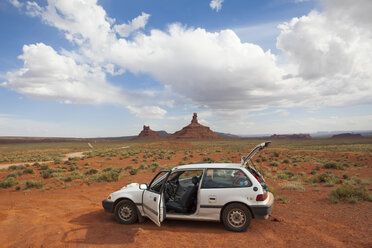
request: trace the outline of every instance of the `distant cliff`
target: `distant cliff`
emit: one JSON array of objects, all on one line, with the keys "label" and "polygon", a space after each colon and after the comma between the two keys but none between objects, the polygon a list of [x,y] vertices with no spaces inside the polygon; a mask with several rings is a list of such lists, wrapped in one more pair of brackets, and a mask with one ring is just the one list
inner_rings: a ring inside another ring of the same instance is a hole
[{"label": "distant cliff", "polygon": [[271,136],[270,139],[275,140],[286,140],[290,139],[295,140],[305,140],[312,139],[312,137],[308,134],[297,134],[281,135],[277,135],[275,134]]},{"label": "distant cliff", "polygon": [[344,133],[340,134],[334,135],[333,134],[332,139],[348,139],[356,138],[360,138],[364,137],[360,134],[347,133]]}]

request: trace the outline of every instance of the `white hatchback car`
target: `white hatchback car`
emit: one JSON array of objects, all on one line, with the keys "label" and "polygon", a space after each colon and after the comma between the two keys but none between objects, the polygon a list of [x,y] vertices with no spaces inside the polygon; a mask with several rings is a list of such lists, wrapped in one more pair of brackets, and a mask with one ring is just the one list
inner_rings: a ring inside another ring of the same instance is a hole
[{"label": "white hatchback car", "polygon": [[259,219],[267,219],[273,207],[274,201],[273,195],[269,192],[264,180],[260,173],[254,167],[251,158],[259,151],[268,146],[272,142],[268,141],[260,144],[253,149],[247,157],[242,157],[242,164],[222,163],[196,164],[184,165],[176,167],[171,170],[163,170],[158,173],[149,184],[142,184],[132,183],[109,195],[102,203],[104,210],[115,214],[115,219],[122,224],[131,224],[137,221],[142,222],[144,217],[148,217],[159,226],[166,219],[222,221],[227,229],[231,231],[245,231],[250,224],[252,218]]}]

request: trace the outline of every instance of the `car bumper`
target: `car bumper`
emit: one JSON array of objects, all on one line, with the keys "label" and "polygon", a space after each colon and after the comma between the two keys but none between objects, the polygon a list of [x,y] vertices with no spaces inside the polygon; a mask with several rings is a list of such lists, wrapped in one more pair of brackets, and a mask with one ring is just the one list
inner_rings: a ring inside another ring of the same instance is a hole
[{"label": "car bumper", "polygon": [[270,192],[268,192],[269,196],[268,194],[269,201],[264,205],[260,205],[250,206],[251,209],[254,217],[256,219],[267,219],[272,210],[274,203],[274,197],[272,193]]},{"label": "car bumper", "polygon": [[102,201],[102,205],[105,211],[108,212],[112,213],[113,211],[114,202],[110,201],[107,199],[106,199]]}]

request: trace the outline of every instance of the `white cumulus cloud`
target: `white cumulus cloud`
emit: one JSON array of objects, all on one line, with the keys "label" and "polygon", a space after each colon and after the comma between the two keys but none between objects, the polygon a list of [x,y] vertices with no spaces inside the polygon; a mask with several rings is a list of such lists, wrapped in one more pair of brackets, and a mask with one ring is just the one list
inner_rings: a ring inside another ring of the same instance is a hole
[{"label": "white cumulus cloud", "polygon": [[[210,32],[202,28],[188,28],[179,24],[170,24],[166,31],[153,29],[147,35],[139,31],[146,26],[149,15],[144,13],[127,24],[115,25],[115,21],[107,15],[104,9],[97,4],[97,0],[82,1],[64,0],[49,0],[47,6],[41,7],[34,2],[27,2],[34,15],[39,16],[44,22],[61,30],[67,39],[77,45],[77,49],[58,54],[51,47],[46,48],[39,44],[24,46],[27,48],[20,57],[25,63],[24,67],[17,71],[8,73],[5,85],[25,95],[52,98],[74,102],[122,102],[136,116],[165,116],[166,110],[153,105],[165,105],[173,101],[153,94],[141,98],[131,92],[121,90],[105,81],[105,73],[116,75],[129,71],[135,74],[149,74],[166,88],[161,96],[171,95],[181,101],[185,101],[203,109],[207,109],[225,116],[236,118],[246,110],[264,108],[271,106],[281,107],[290,106],[339,106],[372,103],[372,64],[371,60],[372,46],[371,34],[372,26],[371,14],[372,10],[371,1],[361,0],[358,4],[345,0],[324,0],[323,8],[280,25],[280,34],[277,40],[277,45],[287,60],[278,65],[278,56],[255,44],[242,42],[234,31],[228,29],[214,32]],[[219,10],[223,1],[212,1],[215,11]],[[68,70],[53,67],[54,61],[58,61],[64,68],[73,68]],[[125,37],[135,30],[139,30],[130,39]],[[136,101],[127,103],[131,95]],[[117,38],[117,32],[122,36]],[[73,73],[77,70],[83,73]],[[80,93],[86,90],[88,94]],[[125,100],[114,100],[120,98]]]},{"label": "white cumulus cloud", "polygon": [[133,19],[130,23],[126,24],[114,25],[114,29],[119,35],[123,37],[127,37],[132,33],[137,30],[145,27],[147,23],[150,16],[149,14],[142,12],[143,13],[139,16]]},{"label": "white cumulus cloud", "polygon": [[211,9],[217,11],[215,12],[219,12],[221,10],[222,6],[222,4],[224,0],[212,0],[210,3],[210,7]]},{"label": "white cumulus cloud", "polygon": [[145,106],[141,107],[130,106],[126,107],[128,108],[130,112],[140,118],[151,119],[163,119],[167,111],[157,106]]}]

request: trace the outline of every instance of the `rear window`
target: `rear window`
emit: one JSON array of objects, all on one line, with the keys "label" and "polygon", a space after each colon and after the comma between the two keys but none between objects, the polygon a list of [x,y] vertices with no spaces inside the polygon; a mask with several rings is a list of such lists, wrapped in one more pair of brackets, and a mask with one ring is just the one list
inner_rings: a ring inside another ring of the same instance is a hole
[{"label": "rear window", "polygon": [[225,188],[244,187],[248,187],[252,186],[252,184],[248,177],[243,173],[243,171],[236,169],[208,169],[205,177],[204,178],[201,188]]}]

